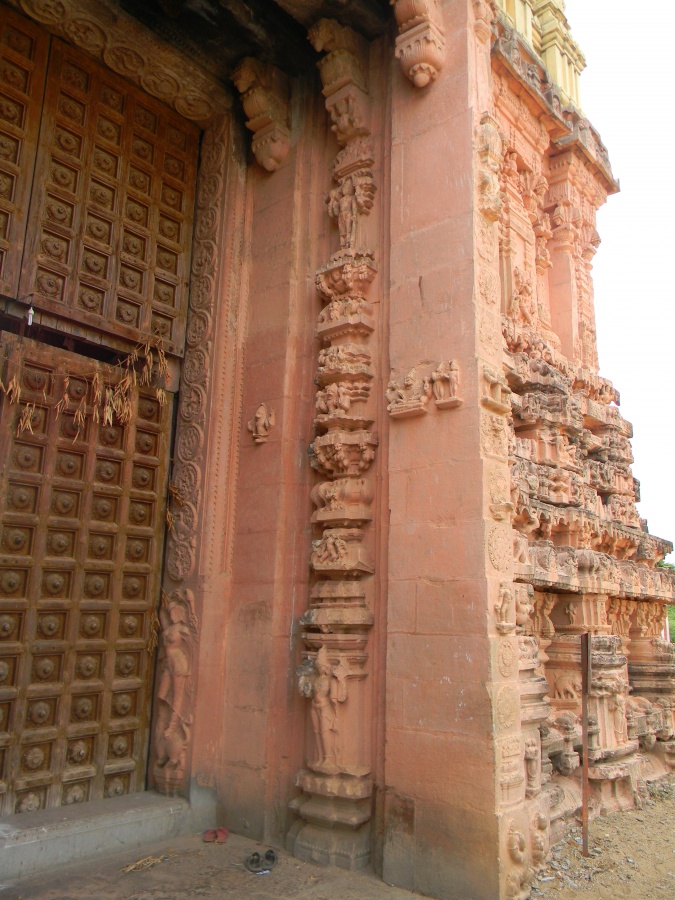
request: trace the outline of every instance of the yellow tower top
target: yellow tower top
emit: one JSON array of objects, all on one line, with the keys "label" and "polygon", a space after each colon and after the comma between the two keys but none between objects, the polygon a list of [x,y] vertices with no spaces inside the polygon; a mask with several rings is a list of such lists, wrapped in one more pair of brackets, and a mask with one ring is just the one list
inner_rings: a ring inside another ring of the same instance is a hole
[{"label": "yellow tower top", "polygon": [[560,89],[564,99],[580,109],[579,77],[586,64],[582,51],[571,35],[569,24],[566,17],[564,0],[496,0],[498,6],[505,14],[517,31],[522,35],[541,58],[553,81]]}]

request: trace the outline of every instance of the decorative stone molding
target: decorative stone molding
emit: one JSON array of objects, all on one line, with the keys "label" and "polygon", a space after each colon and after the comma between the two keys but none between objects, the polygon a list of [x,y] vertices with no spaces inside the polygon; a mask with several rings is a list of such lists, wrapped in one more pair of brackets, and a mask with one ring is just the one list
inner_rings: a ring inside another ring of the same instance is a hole
[{"label": "decorative stone molding", "polygon": [[44,25],[52,32],[103,63],[115,72],[143,88],[147,93],[174,108],[180,115],[205,127],[231,107],[231,101],[225,90],[186,57],[173,50],[121,9],[116,9],[113,16],[108,5],[92,0],[10,0],[11,5],[20,10],[30,18]]},{"label": "decorative stone molding", "polygon": [[[164,580],[165,590],[171,599],[180,594],[191,609],[191,653],[196,653],[199,638],[196,617],[191,605],[192,592],[184,587],[194,572],[196,563],[196,539],[202,507],[202,481],[204,477],[204,453],[212,348],[212,336],[218,254],[218,230],[224,216],[224,171],[227,161],[229,119],[222,117],[206,130],[203,140],[198,186],[191,275],[191,287],[186,332],[186,348],[182,368],[175,440],[174,463],[171,478],[173,490],[173,526],[167,534]],[[171,731],[171,756],[168,762],[160,763],[164,753],[159,717],[156,721],[152,751],[155,761],[152,765],[154,785],[161,792],[172,793],[186,788],[186,763],[191,739],[189,706],[194,692],[194,674],[191,663],[179,676],[184,706],[180,713],[182,726]],[[158,716],[163,708],[158,704]]]},{"label": "decorative stone molding", "polygon": [[404,73],[416,87],[423,88],[436,79],[444,64],[445,58],[445,42],[444,33],[440,24],[441,16],[437,0],[391,0],[400,35],[396,39],[395,55],[400,61]]},{"label": "decorative stone molding", "polygon": [[283,76],[272,66],[247,57],[238,64],[231,78],[240,94],[242,105],[247,117],[246,127],[253,132],[252,149],[258,163],[268,172],[274,172],[286,157],[290,146],[290,133],[288,127],[289,106],[286,86],[283,82]]}]

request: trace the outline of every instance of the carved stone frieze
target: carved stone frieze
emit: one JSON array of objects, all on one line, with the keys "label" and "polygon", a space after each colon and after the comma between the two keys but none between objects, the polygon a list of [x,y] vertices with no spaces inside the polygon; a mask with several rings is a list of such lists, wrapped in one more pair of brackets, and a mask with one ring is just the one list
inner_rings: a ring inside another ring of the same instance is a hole
[{"label": "carved stone frieze", "polygon": [[199,175],[192,266],[192,277],[186,334],[186,350],[181,381],[179,413],[176,434],[176,445],[181,448],[174,463],[172,478],[179,500],[174,517],[174,526],[167,538],[166,572],[172,582],[178,584],[187,579],[194,569],[198,511],[201,500],[203,437],[207,414],[206,399],[209,382],[212,320],[215,300],[215,274],[217,258],[217,227],[222,215],[223,187],[223,169],[226,159],[228,120],[223,119],[205,132],[202,149],[202,161]]},{"label": "carved stone frieze", "polygon": [[94,0],[10,0],[11,4],[30,18],[44,25],[52,32],[101,62],[120,75],[138,85],[149,94],[174,108],[180,115],[205,127],[213,124],[214,120],[230,108],[231,101],[226,91],[185,56],[174,51],[119,8],[112,15],[106,6]]},{"label": "carved stone frieze", "polygon": [[421,363],[410,370],[405,376],[390,380],[385,393],[388,404],[387,408],[392,418],[411,418],[426,413],[430,402],[433,398],[436,407],[440,409],[456,408],[462,404],[462,400],[459,396],[460,376],[459,366],[456,360],[441,361],[434,369],[433,364]]}]

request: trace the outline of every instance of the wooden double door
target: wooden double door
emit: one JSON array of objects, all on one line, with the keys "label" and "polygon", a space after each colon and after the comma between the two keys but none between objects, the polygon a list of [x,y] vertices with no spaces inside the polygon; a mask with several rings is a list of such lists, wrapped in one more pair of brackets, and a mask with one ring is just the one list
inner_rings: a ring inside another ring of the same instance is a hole
[{"label": "wooden double door", "polygon": [[199,132],[195,127],[155,100],[0,4],[0,311],[24,320],[20,335],[5,330],[0,341],[0,613],[0,812],[8,814],[130,793],[144,788],[161,576],[173,398],[138,382],[123,393],[123,409],[106,416],[106,403],[126,373],[113,359],[124,359],[137,345],[158,344],[176,366],[183,354]]}]

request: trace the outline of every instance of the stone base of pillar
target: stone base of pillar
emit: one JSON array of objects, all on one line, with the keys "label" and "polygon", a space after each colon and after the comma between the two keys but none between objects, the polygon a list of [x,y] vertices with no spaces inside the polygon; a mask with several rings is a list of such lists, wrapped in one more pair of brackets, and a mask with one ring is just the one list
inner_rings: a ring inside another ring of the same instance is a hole
[{"label": "stone base of pillar", "polygon": [[330,826],[300,820],[287,832],[286,849],[299,859],[322,865],[330,865],[353,871],[366,868],[370,864],[371,834],[370,822],[357,829],[337,824]]},{"label": "stone base of pillar", "polygon": [[591,791],[591,803],[595,802],[599,807],[599,812],[603,815],[635,808],[639,785],[641,781],[641,761],[638,757],[619,762],[596,765],[589,767],[589,780]]},{"label": "stone base of pillar", "polygon": [[675,773],[675,741],[657,741],[652,752],[664,765],[667,771],[671,773]]},{"label": "stone base of pillar", "polygon": [[372,813],[372,782],[370,778],[344,774],[326,775],[303,769],[296,777],[296,785],[303,789],[303,794],[288,805],[301,818],[290,830],[287,837],[287,850],[302,860],[354,870],[365,868],[370,862],[370,820]]}]

